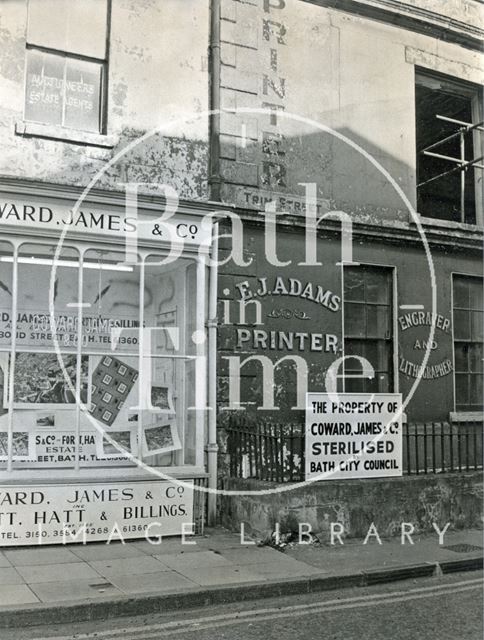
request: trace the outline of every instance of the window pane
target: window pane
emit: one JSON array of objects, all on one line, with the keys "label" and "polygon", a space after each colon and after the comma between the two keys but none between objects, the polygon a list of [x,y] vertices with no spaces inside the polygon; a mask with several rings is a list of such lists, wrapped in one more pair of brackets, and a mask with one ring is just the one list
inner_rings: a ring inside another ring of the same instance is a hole
[{"label": "window pane", "polygon": [[367,302],[374,302],[389,304],[390,302],[390,282],[388,273],[384,272],[383,273],[373,270],[367,272],[366,279],[366,298]]},{"label": "window pane", "polygon": [[101,59],[105,58],[106,50],[107,16],[107,0],[29,0],[29,8],[27,41],[31,44]]},{"label": "window pane", "polygon": [[471,312],[472,332],[472,341],[483,341],[483,313],[479,311],[475,311]]},{"label": "window pane", "polygon": [[[77,318],[77,310],[71,306],[77,302],[77,293],[79,258],[76,249],[63,248],[54,264],[55,246],[26,244],[19,248],[18,279],[18,321],[17,325],[18,339],[17,344],[18,348],[54,349],[54,339],[58,340],[59,347],[63,350],[74,350],[76,346]],[[50,315],[50,301],[54,306],[54,324]]]},{"label": "window pane", "polygon": [[364,305],[345,302],[344,308],[345,312],[345,335],[349,337],[366,337],[365,307]]},{"label": "window pane", "polygon": [[363,270],[358,268],[347,268],[344,272],[344,292],[345,300],[356,301],[365,301],[365,295],[363,275]]},{"label": "window pane", "polygon": [[454,310],[454,335],[456,339],[461,340],[470,340],[471,335],[470,332],[470,315],[468,311]]},{"label": "window pane", "polygon": [[473,372],[482,372],[484,363],[483,360],[484,352],[482,343],[479,344],[471,345],[469,350],[470,370]]},{"label": "window pane", "polygon": [[469,364],[468,361],[468,357],[469,345],[465,343],[455,343],[455,370],[458,372],[467,372]]},{"label": "window pane", "polygon": [[27,120],[49,124],[60,125],[62,121],[64,75],[65,57],[32,50],[27,50],[27,59],[26,91],[25,100],[25,119]]},{"label": "window pane", "polygon": [[391,335],[390,326],[389,307],[377,305],[366,306],[367,320],[367,333],[368,337],[387,339]]},{"label": "window pane", "polygon": [[469,288],[467,280],[458,277],[454,277],[453,290],[453,294],[454,298],[453,302],[455,307],[464,308],[469,308]]},{"label": "window pane", "polygon": [[456,400],[456,404],[463,405],[468,405],[469,391],[469,386],[468,379],[470,377],[466,374],[457,374],[456,372],[455,378]]},{"label": "window pane", "polygon": [[474,374],[470,376],[470,404],[476,407],[482,407],[483,403],[483,386],[484,376]]},{"label": "window pane", "polygon": [[101,125],[101,86],[102,68],[101,64],[72,59],[67,59],[66,66],[66,84],[65,107],[64,126],[86,131],[99,132]]},{"label": "window pane", "polygon": [[471,284],[470,291],[470,299],[472,309],[483,310],[483,281],[479,279],[477,280],[473,280]]},{"label": "window pane", "polygon": [[[128,353],[137,355],[139,351],[139,323],[140,267],[123,264],[126,256],[119,252],[88,250],[84,257],[83,290],[82,302],[84,306],[83,321],[83,343],[91,352],[108,353],[114,348],[111,354]],[[117,341],[114,332],[117,328],[120,332]]]}]

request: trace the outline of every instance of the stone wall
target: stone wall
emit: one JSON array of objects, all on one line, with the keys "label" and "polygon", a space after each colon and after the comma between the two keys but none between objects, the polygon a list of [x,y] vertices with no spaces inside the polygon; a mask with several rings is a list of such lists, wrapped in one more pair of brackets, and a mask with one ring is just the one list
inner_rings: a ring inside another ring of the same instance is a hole
[{"label": "stone wall", "polygon": [[[238,532],[243,521],[246,533],[260,537],[272,532],[279,521],[281,533],[298,530],[298,523],[308,523],[316,534],[325,542],[329,537],[331,522],[341,523],[344,528],[344,538],[363,538],[367,535],[370,524],[374,523],[381,538],[400,535],[402,522],[413,523],[416,533],[434,532],[433,522],[441,529],[450,521],[449,530],[482,527],[483,477],[481,472],[456,474],[411,476],[401,478],[335,481],[306,484],[293,490],[290,485],[282,485],[252,480],[229,479],[224,482],[224,489],[242,491],[248,494],[222,497],[220,511],[221,525]],[[261,494],[248,492],[279,490]]]}]

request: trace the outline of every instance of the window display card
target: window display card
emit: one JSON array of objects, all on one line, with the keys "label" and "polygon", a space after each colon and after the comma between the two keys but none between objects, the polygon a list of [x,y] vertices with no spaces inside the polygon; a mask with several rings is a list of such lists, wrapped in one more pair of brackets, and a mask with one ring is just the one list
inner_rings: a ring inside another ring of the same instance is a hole
[{"label": "window display card", "polygon": [[169,422],[161,421],[153,425],[148,426],[143,429],[143,455],[150,456],[170,452],[181,448],[181,444],[176,427],[176,423],[173,421]]},{"label": "window display card", "polygon": [[[127,458],[127,454],[137,455],[137,441],[136,432],[129,430],[124,430],[120,431],[107,432],[101,435],[97,440],[98,449],[97,454],[99,459]],[[107,436],[112,439],[116,445],[109,441]]]},{"label": "window display card", "polygon": [[106,355],[101,358],[94,371],[92,376],[91,397],[90,414],[99,421],[108,426],[112,426],[125,402],[138,377],[137,370],[117,358],[109,355]]},{"label": "window display card", "polygon": [[151,405],[156,408],[160,411],[167,413],[174,413],[174,406],[173,402],[172,391],[170,387],[161,385],[151,386]]},{"label": "window display card", "polygon": [[[12,441],[12,459],[16,461],[21,460],[30,460],[35,458],[35,448],[32,434],[26,431],[14,431]],[[0,432],[0,460],[8,460],[8,432]]]},{"label": "window display card", "polygon": [[[20,409],[43,408],[69,408],[76,400],[74,391],[76,384],[76,354],[62,354],[62,367],[56,352],[18,352],[15,357],[14,408]],[[89,392],[89,356],[81,356],[81,402],[87,403]],[[70,377],[70,385],[66,379],[66,375]]]}]

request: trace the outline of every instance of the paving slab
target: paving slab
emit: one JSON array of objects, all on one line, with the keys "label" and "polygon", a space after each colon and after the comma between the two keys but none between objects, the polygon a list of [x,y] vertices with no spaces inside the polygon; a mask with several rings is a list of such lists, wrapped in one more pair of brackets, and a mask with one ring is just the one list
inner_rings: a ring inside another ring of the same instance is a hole
[{"label": "paving slab", "polygon": [[181,590],[193,589],[199,586],[196,583],[174,571],[165,571],[143,575],[120,576],[120,575],[113,576],[109,579],[119,590],[126,594],[145,593],[174,592]]},{"label": "paving slab", "polygon": [[255,547],[245,547],[225,548],[219,551],[221,556],[230,560],[233,564],[242,565],[248,565],[271,562],[278,563],[284,560],[285,558],[284,554],[276,550],[269,547]]},{"label": "paving slab", "polygon": [[20,566],[16,569],[24,579],[26,583],[31,584],[49,582],[64,582],[75,581],[81,579],[91,578],[95,580],[100,578],[99,574],[87,564],[83,562],[77,562],[75,563],[70,563],[46,565],[40,565]]},{"label": "paving slab", "polygon": [[17,605],[32,604],[40,601],[27,585],[0,585],[0,607]]},{"label": "paving slab", "polygon": [[215,548],[221,550],[227,548],[253,548],[255,545],[249,540],[244,540],[242,543],[240,534],[228,534],[208,535],[201,538],[202,539],[197,539],[197,544],[201,547],[210,549]]},{"label": "paving slab", "polygon": [[214,586],[240,584],[250,582],[261,582],[262,577],[251,570],[241,566],[231,565],[225,566],[211,566],[189,567],[179,570],[181,574],[193,582],[201,586]]},{"label": "paving slab", "polygon": [[17,572],[15,568],[11,567],[4,568],[0,568],[0,585],[15,585],[24,584],[24,580],[21,575]]},{"label": "paving slab", "polygon": [[186,568],[203,568],[201,567],[214,568],[220,566],[224,566],[234,564],[229,558],[209,550],[204,550],[197,553],[192,553],[184,554],[184,553],[169,555],[157,555],[154,557],[167,566],[177,571],[181,571]]},{"label": "paving slab", "polygon": [[72,548],[72,552],[79,558],[86,561],[106,560],[128,558],[144,556],[145,554],[141,548],[132,544],[113,543],[109,544],[103,543],[91,544],[80,546],[76,546]]},{"label": "paving slab", "polygon": [[173,554],[182,553],[188,553],[199,552],[203,548],[198,544],[199,540],[198,538],[187,537],[184,545],[179,538],[176,540],[172,538],[168,539],[164,539],[159,543],[151,543],[146,540],[130,543],[130,545],[147,555]]},{"label": "paving slab", "polygon": [[6,558],[3,552],[0,552],[0,568],[4,568],[12,566],[11,565],[10,561]]},{"label": "paving slab", "polygon": [[283,557],[276,562],[262,563],[250,566],[250,570],[253,571],[256,575],[264,577],[268,579],[283,578],[291,578],[320,575],[326,572],[317,567],[288,558]]},{"label": "paving slab", "polygon": [[48,603],[55,603],[69,601],[89,600],[98,598],[115,597],[123,596],[122,592],[99,576],[95,579],[88,579],[72,581],[63,581],[33,584],[31,588],[41,602]]},{"label": "paving slab", "polygon": [[27,549],[4,551],[5,556],[13,566],[32,565],[48,565],[64,563],[71,563],[80,560],[71,550],[64,547],[43,547],[39,545]]},{"label": "paving slab", "polygon": [[157,559],[144,555],[139,557],[126,558],[107,560],[93,561],[88,564],[100,575],[107,577],[118,575],[140,575],[158,572],[169,569],[168,567]]}]

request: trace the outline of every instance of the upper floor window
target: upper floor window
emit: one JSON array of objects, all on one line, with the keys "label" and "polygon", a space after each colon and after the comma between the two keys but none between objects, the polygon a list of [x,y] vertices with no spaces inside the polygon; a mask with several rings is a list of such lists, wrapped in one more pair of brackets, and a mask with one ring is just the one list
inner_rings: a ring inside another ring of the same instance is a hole
[{"label": "upper floor window", "polygon": [[26,64],[25,120],[89,132],[102,133],[104,126],[103,117],[107,66],[108,0],[29,0]]},{"label": "upper floor window", "polygon": [[419,72],[416,76],[416,137],[417,159],[417,209],[420,214],[427,217],[471,224],[482,224],[482,192],[484,169],[482,137],[483,133],[482,90],[474,85],[452,79],[446,76],[435,75]]}]

